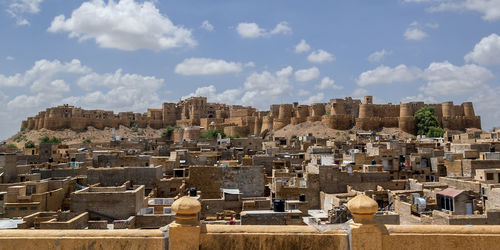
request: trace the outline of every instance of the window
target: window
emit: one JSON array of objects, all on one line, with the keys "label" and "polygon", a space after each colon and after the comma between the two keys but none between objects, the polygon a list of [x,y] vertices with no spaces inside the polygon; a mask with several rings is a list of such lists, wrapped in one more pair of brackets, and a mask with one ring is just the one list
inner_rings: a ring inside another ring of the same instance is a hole
[{"label": "window", "polygon": [[494,178],[494,174],[492,173],[486,173],[486,180],[493,180]]},{"label": "window", "polygon": [[28,210],[28,208],[26,207],[19,207],[19,210],[22,211]]},{"label": "window", "polygon": [[176,192],[177,190],[177,188],[170,188],[170,192]]},{"label": "window", "polygon": [[9,207],[9,210],[13,210],[12,211],[17,209],[14,207]]},{"label": "window", "polygon": [[37,208],[38,207],[35,206],[31,207],[31,210],[37,210]]}]

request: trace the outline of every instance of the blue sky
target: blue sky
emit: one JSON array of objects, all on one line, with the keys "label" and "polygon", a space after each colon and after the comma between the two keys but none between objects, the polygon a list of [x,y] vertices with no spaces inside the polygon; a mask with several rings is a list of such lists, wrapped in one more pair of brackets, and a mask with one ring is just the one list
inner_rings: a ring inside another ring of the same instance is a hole
[{"label": "blue sky", "polygon": [[162,102],[176,102],[180,99],[196,95],[208,96],[209,101],[248,105],[267,110],[270,104],[298,102],[302,103],[327,102],[332,98],[373,96],[377,103],[418,101],[433,102],[453,101],[458,104],[464,101],[473,101],[477,114],[482,115],[484,129],[500,125],[500,80],[500,0],[416,0],[370,1],[151,1],[118,0],[112,1],[17,0],[0,0],[0,121],[0,139],[5,139],[18,131],[21,120],[49,107],[66,103],[88,109],[145,112],[147,108],[160,107]]}]

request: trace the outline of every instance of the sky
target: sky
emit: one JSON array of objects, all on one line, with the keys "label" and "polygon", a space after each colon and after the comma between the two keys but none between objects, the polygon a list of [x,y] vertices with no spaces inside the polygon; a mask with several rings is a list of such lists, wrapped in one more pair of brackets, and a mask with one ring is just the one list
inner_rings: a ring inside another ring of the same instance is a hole
[{"label": "sky", "polygon": [[43,0],[0,0],[0,139],[6,139],[19,131],[21,121],[49,107],[68,104],[88,109],[146,112],[148,108],[160,108],[162,102],[175,102],[191,96],[207,96],[209,102],[249,105],[267,111],[270,104],[327,102],[333,98],[373,96],[375,103],[422,101],[430,103],[473,101],[477,114],[482,116],[483,130],[500,125],[500,0],[420,0],[280,1],[224,1],[220,0],[202,1],[187,0],[175,1],[95,0],[91,1]]}]

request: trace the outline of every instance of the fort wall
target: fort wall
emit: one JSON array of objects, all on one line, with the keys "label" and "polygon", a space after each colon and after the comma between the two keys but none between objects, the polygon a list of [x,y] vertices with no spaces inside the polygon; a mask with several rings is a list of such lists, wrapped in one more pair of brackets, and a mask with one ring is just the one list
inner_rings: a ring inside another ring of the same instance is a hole
[{"label": "fort wall", "polygon": [[[373,104],[372,96],[366,96],[362,101],[348,97],[344,99],[333,99],[328,103],[315,103],[311,105],[285,104],[271,105],[268,112],[258,111],[254,108],[237,105],[229,105],[214,103],[207,103],[206,97],[192,97],[176,103],[164,103],[160,109],[148,109],[146,113],[121,112],[115,115],[112,111],[96,110],[87,110],[67,105],[50,108],[40,112],[35,117],[29,117],[21,123],[21,130],[47,129],[52,130],[72,129],[77,131],[83,130],[90,126],[100,129],[134,125],[140,128],[150,127],[155,129],[159,129],[174,125],[178,125],[184,128],[194,126],[200,126],[204,129],[212,128],[221,129],[232,127],[227,129],[230,134],[251,134],[260,135],[265,131],[276,131],[290,124],[296,125],[305,122],[311,122],[322,121],[328,128],[346,130],[355,126],[363,130],[378,130],[384,127],[395,127],[412,134],[416,133],[414,113],[424,106],[433,107],[437,118],[443,129],[464,130],[468,128],[481,128],[480,116],[476,116],[471,102],[465,102],[459,105],[455,105],[451,101],[438,104],[425,104],[421,102],[415,102],[396,104]],[[178,131],[173,137],[179,139],[186,137],[178,133],[186,133]],[[188,138],[195,136],[188,132]]]}]

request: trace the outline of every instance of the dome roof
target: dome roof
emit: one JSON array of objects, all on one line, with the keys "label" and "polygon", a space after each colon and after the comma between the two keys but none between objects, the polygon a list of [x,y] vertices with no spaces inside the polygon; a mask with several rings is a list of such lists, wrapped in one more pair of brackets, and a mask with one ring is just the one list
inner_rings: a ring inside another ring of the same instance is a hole
[{"label": "dome roof", "polygon": [[364,194],[359,194],[356,196],[347,203],[348,208],[352,214],[366,214],[364,215],[375,214],[378,210],[378,205],[376,201],[369,197]]},{"label": "dome roof", "polygon": [[171,207],[172,211],[173,211],[177,214],[183,215],[186,214],[195,214],[199,213],[201,209],[201,205],[199,201],[193,198],[191,198],[187,196],[183,196],[175,201],[174,202]]}]

